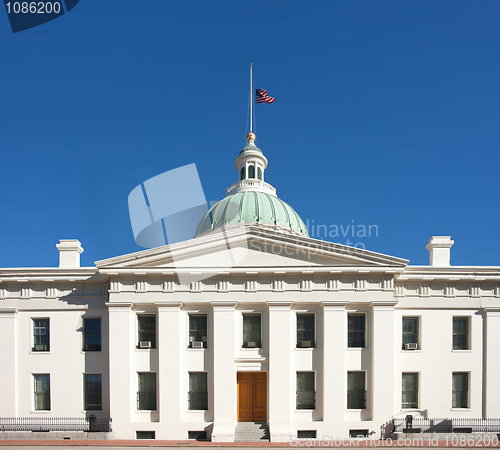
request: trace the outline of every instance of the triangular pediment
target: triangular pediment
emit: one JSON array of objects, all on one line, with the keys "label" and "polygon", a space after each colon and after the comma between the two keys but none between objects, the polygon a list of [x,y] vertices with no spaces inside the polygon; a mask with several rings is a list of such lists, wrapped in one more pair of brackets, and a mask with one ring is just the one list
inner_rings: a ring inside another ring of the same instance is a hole
[{"label": "triangular pediment", "polygon": [[95,262],[99,269],[126,268],[146,269],[151,268],[163,268],[167,270],[184,269],[203,269],[226,270],[233,268],[248,268],[271,267],[277,268],[298,267],[311,268],[323,266],[334,267],[405,267],[409,261],[398,258],[343,245],[318,240],[303,236],[293,235],[278,231],[249,226],[245,226],[213,233],[187,241]]}]

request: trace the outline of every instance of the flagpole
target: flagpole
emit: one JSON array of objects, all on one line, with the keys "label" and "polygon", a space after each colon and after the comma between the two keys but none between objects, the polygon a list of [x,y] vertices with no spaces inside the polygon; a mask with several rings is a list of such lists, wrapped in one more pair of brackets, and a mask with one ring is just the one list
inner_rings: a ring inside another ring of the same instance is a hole
[{"label": "flagpole", "polygon": [[252,63],[250,63],[250,132],[253,132],[253,101],[252,82]]}]

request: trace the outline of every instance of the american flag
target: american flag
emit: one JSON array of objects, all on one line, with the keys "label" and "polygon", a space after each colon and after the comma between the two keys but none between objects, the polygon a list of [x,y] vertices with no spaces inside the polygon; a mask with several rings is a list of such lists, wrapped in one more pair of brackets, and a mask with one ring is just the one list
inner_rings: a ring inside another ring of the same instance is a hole
[{"label": "american flag", "polygon": [[256,103],[273,103],[275,100],[275,98],[268,95],[267,90],[263,89],[256,89],[255,102]]}]

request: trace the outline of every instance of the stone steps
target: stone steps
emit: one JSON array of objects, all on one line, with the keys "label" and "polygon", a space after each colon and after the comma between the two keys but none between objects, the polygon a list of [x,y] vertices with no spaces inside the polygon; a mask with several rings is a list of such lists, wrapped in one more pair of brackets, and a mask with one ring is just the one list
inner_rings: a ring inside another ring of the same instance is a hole
[{"label": "stone steps", "polygon": [[268,441],[270,440],[269,429],[267,423],[253,422],[238,422],[235,428],[234,442],[255,442]]}]

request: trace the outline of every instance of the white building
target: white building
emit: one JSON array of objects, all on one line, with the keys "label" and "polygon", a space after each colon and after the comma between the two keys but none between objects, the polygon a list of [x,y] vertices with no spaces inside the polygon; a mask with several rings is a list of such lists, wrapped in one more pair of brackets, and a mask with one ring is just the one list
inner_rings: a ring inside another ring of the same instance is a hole
[{"label": "white building", "polygon": [[310,238],[302,221],[292,208],[276,197],[274,188],[263,180],[267,161],[249,134],[249,143],[235,161],[240,181],[229,188],[226,198],[214,206],[200,224],[195,239],[96,262],[94,267],[80,268],[81,244],[76,240],[62,240],[58,246],[61,261],[58,268],[0,269],[0,286],[1,388],[0,417],[84,417],[90,414],[112,419],[113,437],[125,439],[144,437],[182,440],[204,431],[212,441],[233,441],[241,432],[241,422],[267,422],[271,441],[288,441],[293,437],[344,437],[376,431],[393,418],[402,418],[409,414],[431,418],[500,418],[500,395],[498,346],[500,342],[500,267],[450,267],[451,237],[436,236],[429,240],[430,266],[409,266],[407,260]]}]

